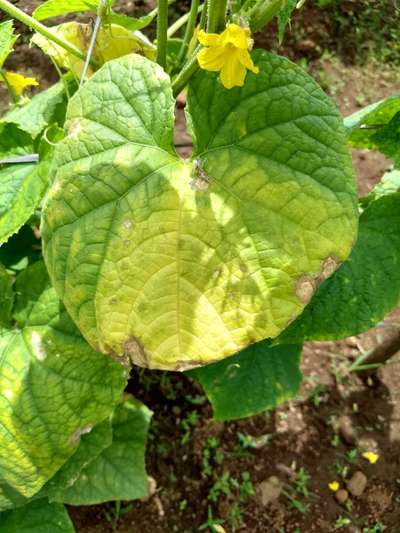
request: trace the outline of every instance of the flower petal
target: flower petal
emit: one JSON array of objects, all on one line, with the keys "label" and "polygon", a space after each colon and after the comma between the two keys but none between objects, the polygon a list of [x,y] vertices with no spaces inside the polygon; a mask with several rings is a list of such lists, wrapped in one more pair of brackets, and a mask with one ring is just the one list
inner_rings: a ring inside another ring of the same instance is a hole
[{"label": "flower petal", "polygon": [[236,54],[230,54],[229,59],[225,61],[222,67],[220,77],[221,81],[225,88],[230,89],[236,86],[243,86],[246,75],[246,69],[240,62],[236,57]]},{"label": "flower petal", "polygon": [[255,66],[253,62],[249,52],[246,50],[239,50],[238,49],[237,54],[238,59],[243,66],[248,69],[252,71],[253,73],[258,74],[260,69],[256,66]]},{"label": "flower petal", "polygon": [[202,44],[206,46],[216,46],[220,45],[221,41],[222,33],[221,35],[213,33],[206,33],[205,31],[200,29],[197,34],[198,41]]},{"label": "flower petal", "polygon": [[205,48],[200,51],[197,56],[197,59],[201,68],[205,70],[213,71],[217,71],[221,70],[226,62],[229,61],[229,55],[223,47],[213,47],[209,48]]},{"label": "flower petal", "polygon": [[247,50],[251,44],[250,33],[247,28],[243,28],[235,24],[228,24],[227,28],[224,31],[221,35],[221,44],[225,45],[229,44],[233,45],[237,48]]}]

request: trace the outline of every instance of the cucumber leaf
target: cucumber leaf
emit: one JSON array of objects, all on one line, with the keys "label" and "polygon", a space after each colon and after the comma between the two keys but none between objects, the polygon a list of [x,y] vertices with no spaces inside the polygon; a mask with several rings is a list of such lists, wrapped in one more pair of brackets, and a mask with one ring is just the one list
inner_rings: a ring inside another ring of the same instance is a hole
[{"label": "cucumber leaf", "polygon": [[192,161],[179,159],[173,146],[174,104],[169,77],[153,62],[134,54],[106,63],[69,102],[65,139],[57,146],[54,167],[58,172],[44,207],[42,226],[45,259],[55,288],[86,339],[101,352],[118,354],[142,366],[172,370],[204,365],[236,353],[254,342],[277,336],[303,309],[319,283],[333,272],[338,263],[347,258],[355,240],[358,218],[355,182],[341,118],[334,106],[312,78],[289,60],[256,50],[252,56],[261,73],[248,73],[244,87],[227,90],[220,84],[217,74],[200,71],[193,78],[188,93],[189,120],[196,145]]},{"label": "cucumber leaf", "polygon": [[214,416],[216,420],[231,420],[255,415],[267,409],[271,409],[294,396],[298,391],[301,382],[300,357],[302,349],[302,345],[282,345],[271,347],[269,341],[262,341],[250,346],[234,356],[212,364],[188,372],[189,376],[200,382],[213,406]]}]

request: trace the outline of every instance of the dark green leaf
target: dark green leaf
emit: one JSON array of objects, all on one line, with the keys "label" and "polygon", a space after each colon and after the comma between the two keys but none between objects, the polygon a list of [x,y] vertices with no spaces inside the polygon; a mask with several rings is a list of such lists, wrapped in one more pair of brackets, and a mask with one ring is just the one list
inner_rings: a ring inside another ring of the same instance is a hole
[{"label": "dark green leaf", "polygon": [[187,374],[200,382],[213,406],[214,416],[217,420],[231,420],[254,415],[265,410],[270,409],[291,398],[297,393],[301,381],[300,362],[302,345],[283,345],[270,347],[270,341],[263,341],[252,345],[236,355],[213,364],[190,371]]},{"label": "dark green leaf", "polygon": [[79,476],[73,485],[66,489],[52,492],[51,499],[74,505],[83,505],[94,504],[112,500],[128,500],[145,497],[148,490],[148,480],[145,468],[145,451],[148,428],[152,412],[141,403],[133,399],[129,399],[117,406],[112,418],[113,440],[111,445],[103,450],[88,466],[82,469]]},{"label": "dark green leaf", "polygon": [[292,13],[296,7],[298,0],[286,0],[285,4],[279,12],[277,16],[278,20],[278,39],[280,45],[283,40],[285,29],[290,20]]},{"label": "dark green leaf", "polygon": [[5,512],[0,514],[0,533],[74,533],[75,530],[66,510],[63,505],[55,503],[49,503],[45,498],[28,504],[21,508]]}]

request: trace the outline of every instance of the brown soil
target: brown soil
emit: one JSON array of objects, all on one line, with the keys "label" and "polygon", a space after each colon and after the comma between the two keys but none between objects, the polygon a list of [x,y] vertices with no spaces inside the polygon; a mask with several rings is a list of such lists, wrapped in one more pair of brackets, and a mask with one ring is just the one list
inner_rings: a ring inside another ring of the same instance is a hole
[{"label": "brown soil", "polygon": [[[114,531],[121,533],[142,533],[196,532],[206,522],[208,509],[212,510],[213,517],[224,521],[222,525],[226,532],[237,531],[252,533],[327,533],[337,531],[348,533],[379,533],[381,523],[387,533],[400,533],[400,411],[399,402],[400,366],[395,358],[392,365],[379,370],[374,378],[367,381],[349,371],[350,364],[362,353],[379,343],[395,324],[400,325],[400,311],[396,311],[375,329],[363,335],[334,343],[307,343],[304,350],[303,364],[304,380],[299,396],[276,410],[237,422],[221,423],[212,420],[212,412],[199,387],[181,374],[134,371],[128,389],[155,411],[147,453],[148,473],[156,482],[155,492],[147,501],[123,502],[125,512],[115,523]],[[311,9],[296,17],[292,27],[302,22],[304,30],[297,39],[289,38],[280,51],[294,59],[306,62],[306,66],[331,96],[345,115],[400,89],[400,82],[395,70],[372,61],[362,67],[355,64],[355,51],[345,40],[339,44],[326,13]],[[24,36],[10,60],[7,67],[38,76],[45,87],[57,80],[55,71],[36,49],[29,49],[27,33],[19,26]],[[77,533],[109,533],[114,530],[106,515],[116,509],[113,504],[97,506],[69,508]],[[362,151],[353,151],[360,193],[367,194],[391,163],[378,154]],[[327,484],[337,479],[343,487],[357,469],[367,476],[366,488],[360,497],[351,497],[346,505],[338,503]],[[269,504],[262,503],[260,495],[261,482],[275,475],[283,485],[283,492]],[[357,434],[355,442],[348,444],[338,428],[341,415],[348,415],[351,427]],[[177,112],[176,141],[181,144],[189,142],[181,108]],[[377,451],[380,459],[373,466],[361,457],[361,451]],[[215,483],[228,477],[232,480],[225,493],[217,494]],[[259,36],[258,43],[270,48],[274,31]],[[18,4],[29,12],[38,4],[38,0],[21,0]],[[130,13],[142,3],[127,1],[121,6]],[[195,422],[188,434],[184,428],[189,414]],[[337,50],[337,55],[323,53],[326,48]],[[299,481],[299,472],[308,480],[304,486]],[[191,147],[184,147],[182,153],[187,156]]]}]

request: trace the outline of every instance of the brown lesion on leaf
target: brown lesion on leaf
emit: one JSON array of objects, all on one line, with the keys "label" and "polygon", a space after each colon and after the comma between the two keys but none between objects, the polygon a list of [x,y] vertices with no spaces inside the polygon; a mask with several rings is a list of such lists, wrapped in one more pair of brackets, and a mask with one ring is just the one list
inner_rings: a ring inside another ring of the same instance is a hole
[{"label": "brown lesion on leaf", "polygon": [[303,304],[307,304],[310,300],[316,288],[315,280],[312,276],[308,275],[304,275],[297,279],[296,282],[295,291],[298,298]]},{"label": "brown lesion on leaf", "polygon": [[181,372],[182,372],[186,371],[203,366],[206,363],[203,361],[186,361],[178,360],[177,362],[176,360],[176,365],[173,369],[169,369]]},{"label": "brown lesion on leaf", "polygon": [[323,261],[320,273],[317,275],[312,275],[306,274],[297,279],[295,285],[295,291],[296,295],[303,304],[307,304],[309,302],[318,286],[335,272],[342,262],[333,255],[329,256]]},{"label": "brown lesion on leaf", "polygon": [[190,186],[192,190],[200,192],[206,192],[210,185],[210,178],[203,169],[199,160],[195,160],[193,163],[193,170],[192,174],[193,178],[190,182]]},{"label": "brown lesion on leaf", "polygon": [[69,440],[71,444],[71,445],[75,446],[79,444],[82,435],[90,433],[93,428],[93,424],[86,424],[88,425],[81,426],[76,429],[70,436]]},{"label": "brown lesion on leaf", "polygon": [[148,356],[140,340],[136,337],[132,336],[125,341],[124,346],[124,355],[128,356],[132,363],[145,368],[149,368],[149,361]]}]

